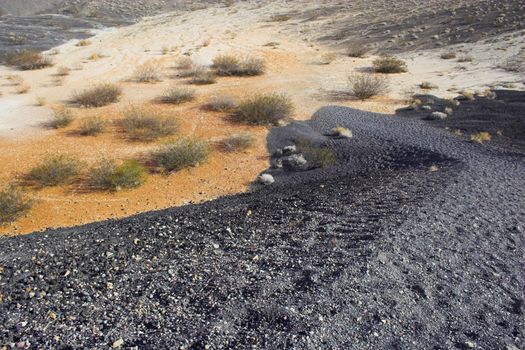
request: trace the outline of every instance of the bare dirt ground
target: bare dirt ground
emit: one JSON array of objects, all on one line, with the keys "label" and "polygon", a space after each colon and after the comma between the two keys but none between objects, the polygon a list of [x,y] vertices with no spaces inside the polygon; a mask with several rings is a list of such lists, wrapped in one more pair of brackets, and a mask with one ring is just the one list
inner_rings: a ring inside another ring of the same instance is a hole
[{"label": "bare dirt ground", "polygon": [[[197,168],[168,176],[152,175],[145,186],[135,190],[115,194],[87,192],[74,186],[32,191],[38,202],[30,213],[13,224],[0,229],[4,233],[25,233],[49,227],[69,226],[115,217],[122,217],[148,210],[168,207],[194,201],[200,201],[247,190],[251,181],[268,165],[268,152],[265,145],[266,129],[240,126],[229,122],[226,114],[205,112],[201,108],[210,96],[227,93],[239,99],[260,92],[282,92],[290,96],[296,106],[295,119],[306,120],[322,106],[335,103],[370,111],[394,114],[395,110],[406,105],[407,96],[421,92],[417,85],[427,80],[438,86],[432,93],[442,97],[453,97],[461,90],[482,91],[489,87],[523,88],[524,73],[502,68],[522,53],[525,46],[523,32],[517,32],[513,1],[504,6],[480,5],[482,13],[509,13],[500,29],[479,37],[476,30],[465,29],[464,33],[475,33],[463,40],[472,42],[443,47],[408,45],[399,46],[399,56],[407,61],[408,73],[391,75],[389,94],[366,101],[358,101],[346,96],[348,74],[368,70],[375,56],[371,54],[364,58],[351,58],[346,55],[345,46],[357,38],[351,37],[330,37],[329,30],[345,27],[350,19],[363,26],[361,22],[371,18],[371,9],[361,13],[364,2],[342,7],[331,3],[321,10],[317,4],[299,1],[290,3],[272,2],[259,4],[244,2],[229,6],[215,5],[204,8],[195,7],[147,18],[131,26],[100,30],[90,39],[91,45],[78,48],[74,39],[56,48],[52,57],[55,67],[38,71],[22,72],[0,66],[0,146],[0,179],[5,182],[19,179],[45,155],[65,152],[77,155],[88,165],[103,157],[112,156],[121,159],[140,156],[159,143],[139,144],[127,142],[115,127],[100,136],[83,138],[75,134],[79,121],[61,131],[50,130],[44,126],[55,106],[67,103],[74,92],[101,82],[116,82],[125,90],[120,103],[99,109],[76,109],[78,120],[95,114],[109,121],[120,118],[121,111],[131,103],[150,103],[172,84],[186,85],[186,81],[177,77],[178,72],[174,67],[177,58],[189,56],[198,64],[209,65],[217,54],[230,52],[264,57],[268,67],[266,75],[250,78],[220,78],[217,84],[197,87],[198,100],[179,107],[155,106],[178,116],[183,126],[178,136],[196,135],[213,142],[229,134],[243,130],[253,132],[257,138],[256,146],[245,153],[229,155],[216,151],[209,162]],[[139,84],[130,81],[137,67],[146,62],[153,62],[162,69],[163,80],[155,84]],[[8,76],[17,74],[32,88],[27,94],[17,94]],[[412,15],[428,16],[439,7],[434,1],[430,6],[413,8]],[[56,69],[61,66],[72,68],[70,75],[64,78],[56,77]],[[445,49],[457,52],[457,59],[445,60],[439,57]],[[429,35],[445,25],[437,20],[428,25]],[[335,60],[329,64],[321,64],[326,53],[335,53]],[[382,42],[370,35],[364,38],[377,46]],[[36,106],[38,98],[46,100],[46,106]],[[158,10],[147,7],[142,14],[150,14]],[[467,62],[458,62],[460,57],[467,56],[473,58]],[[387,5],[381,4],[378,14],[385,13]],[[395,21],[393,15],[384,19],[388,24]],[[102,57],[96,60],[87,59],[95,53]],[[91,2],[89,6],[97,7],[101,3]],[[406,10],[409,2],[400,2]],[[400,8],[395,11],[398,15],[404,11]],[[444,45],[456,42],[441,41]]]}]

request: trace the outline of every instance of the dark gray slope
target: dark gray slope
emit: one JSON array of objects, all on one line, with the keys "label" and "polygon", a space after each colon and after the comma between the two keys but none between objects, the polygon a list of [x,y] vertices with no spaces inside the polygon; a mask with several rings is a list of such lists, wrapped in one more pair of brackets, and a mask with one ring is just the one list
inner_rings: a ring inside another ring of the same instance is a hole
[{"label": "dark gray slope", "polygon": [[[299,135],[333,147],[340,154],[341,166],[293,175],[276,173],[277,184],[249,194],[232,196],[203,204],[143,214],[127,219],[0,240],[0,265],[4,266],[0,281],[0,345],[27,341],[35,348],[106,348],[122,337],[125,348],[152,349],[254,349],[521,349],[524,344],[524,229],[525,167],[523,157],[491,146],[472,144],[417,117],[397,117],[373,114],[342,107],[322,108],[311,121],[273,130],[269,137],[269,149],[285,146]],[[356,136],[350,140],[328,139],[321,135],[339,124],[349,126]],[[433,164],[440,169],[434,173],[428,169]]]}]

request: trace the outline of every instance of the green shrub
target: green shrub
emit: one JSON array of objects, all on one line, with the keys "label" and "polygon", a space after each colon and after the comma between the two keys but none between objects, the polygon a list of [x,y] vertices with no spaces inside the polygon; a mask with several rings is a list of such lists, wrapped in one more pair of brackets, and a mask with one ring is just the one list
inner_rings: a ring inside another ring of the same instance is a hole
[{"label": "green shrub", "polygon": [[296,141],[297,152],[302,154],[307,161],[309,168],[323,168],[335,165],[337,161],[337,158],[334,152],[330,148],[315,145],[309,141],[304,139],[300,139]]},{"label": "green shrub", "polygon": [[71,109],[65,108],[67,107],[61,106],[63,107],[56,108],[54,109],[52,119],[48,122],[49,126],[55,129],[57,129],[64,128],[68,126],[72,123],[74,119],[74,115]]},{"label": "green shrub", "polygon": [[156,110],[152,108],[133,106],[124,111],[124,117],[120,122],[123,129],[128,135],[130,139],[140,141],[152,141],[161,137],[174,134],[178,128],[178,122],[173,116],[164,116]]},{"label": "green shrub", "polygon": [[221,143],[224,150],[228,152],[236,152],[244,150],[250,147],[254,144],[255,138],[250,134],[242,133],[244,134],[239,134],[231,135],[223,139]]},{"label": "green shrub", "polygon": [[381,56],[373,61],[373,66],[375,71],[379,73],[384,73],[388,74],[393,73],[402,73],[407,71],[406,63],[402,60],[393,56]]},{"label": "green shrub", "polygon": [[41,53],[36,51],[23,51],[12,54],[6,56],[5,63],[9,66],[13,66],[17,67],[22,70],[34,70],[41,69],[49,67],[53,65],[52,61]]},{"label": "green shrub", "polygon": [[43,162],[32,169],[28,175],[28,179],[37,182],[39,185],[44,187],[49,186],[54,186],[67,183],[79,173],[80,163],[74,158],[64,155],[58,155],[46,158]]},{"label": "green shrub", "polygon": [[75,94],[72,100],[73,102],[85,107],[100,107],[105,106],[118,101],[122,93],[121,88],[114,84],[108,83],[103,83],[87,89],[81,92]]},{"label": "green shrub", "polygon": [[383,93],[387,92],[389,87],[389,82],[384,76],[380,75],[366,73],[366,74],[353,75],[349,77],[349,85],[351,93],[356,97],[362,100],[364,100]]},{"label": "green shrub", "polygon": [[82,120],[80,125],[79,132],[81,135],[86,136],[93,136],[98,134],[104,131],[105,123],[100,117],[91,117]]},{"label": "green shrub", "polygon": [[217,74],[221,76],[254,76],[264,74],[265,68],[265,64],[263,59],[259,58],[251,57],[247,57],[242,59],[235,55],[228,54],[224,54],[218,56],[214,58],[212,67],[215,69]]},{"label": "green shrub", "polygon": [[206,160],[209,154],[209,147],[207,143],[203,141],[195,139],[183,139],[161,146],[160,148],[151,153],[151,157],[154,163],[161,167],[168,172],[177,171],[189,167],[193,167]]},{"label": "green shrub", "polygon": [[227,112],[230,111],[234,110],[236,106],[236,103],[234,99],[228,96],[213,96],[208,102],[205,107],[207,109],[211,111]]},{"label": "green shrub", "polygon": [[289,117],[293,111],[294,107],[289,98],[285,95],[273,93],[271,94],[266,94],[256,95],[253,97],[241,102],[235,115],[234,116],[237,121],[257,125],[265,125],[269,124],[276,125],[280,121]]},{"label": "green shrub", "polygon": [[33,203],[31,199],[21,190],[13,186],[10,186],[5,189],[0,191],[0,225],[15,221],[19,217],[24,214],[31,209]]},{"label": "green shrub", "polygon": [[179,104],[191,101],[195,99],[195,90],[183,87],[174,86],[165,91],[160,100],[164,103],[175,104]]},{"label": "green shrub", "polygon": [[102,160],[91,169],[89,176],[90,183],[94,188],[117,191],[122,189],[126,189],[138,187],[144,183],[146,179],[146,174],[145,169],[138,161],[133,160],[124,161],[119,167],[113,160]]}]

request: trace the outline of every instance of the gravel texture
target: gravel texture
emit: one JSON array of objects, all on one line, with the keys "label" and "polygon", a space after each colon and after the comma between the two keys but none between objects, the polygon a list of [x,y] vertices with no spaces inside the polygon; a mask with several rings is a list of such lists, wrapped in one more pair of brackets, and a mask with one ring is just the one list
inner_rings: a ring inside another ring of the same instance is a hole
[{"label": "gravel texture", "polygon": [[[525,96],[517,94],[514,101],[473,102],[462,112],[461,106],[446,120],[425,121],[419,110],[399,117],[369,113],[343,107],[323,107],[310,122],[297,122],[271,131],[267,141],[271,152],[292,144],[300,137],[333,149],[338,155],[339,165],[331,168],[291,173],[280,169],[267,170],[277,181],[271,185],[257,187],[256,191],[204,203],[145,214],[121,220],[0,240],[0,346],[42,349],[102,349],[106,348],[169,349],[516,349],[524,348],[524,232],[525,164],[520,149],[506,150],[516,142],[510,135],[479,146],[444,129],[445,123],[471,120],[475,126],[476,115],[490,103],[497,103],[502,123],[514,116],[515,104],[523,103]],[[323,136],[339,125],[352,129],[354,138],[346,139]]]}]

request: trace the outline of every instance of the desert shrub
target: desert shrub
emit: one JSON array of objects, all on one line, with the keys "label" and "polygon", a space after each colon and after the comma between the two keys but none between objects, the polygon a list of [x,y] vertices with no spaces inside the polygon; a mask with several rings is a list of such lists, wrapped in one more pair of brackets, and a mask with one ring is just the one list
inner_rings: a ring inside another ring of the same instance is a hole
[{"label": "desert shrub", "polygon": [[143,106],[133,106],[124,111],[124,117],[120,122],[123,129],[129,137],[130,139],[140,141],[152,141],[164,136],[174,134],[178,128],[178,121],[173,117],[164,116],[156,110],[152,108]]},{"label": "desert shrub", "polygon": [[243,133],[239,134],[231,135],[225,138],[221,141],[221,145],[224,150],[228,152],[236,152],[244,150],[252,146],[256,140],[251,134]]},{"label": "desert shrub", "polygon": [[475,96],[473,92],[465,90],[464,90],[460,92],[460,94],[462,97],[463,98],[470,101],[475,99]]},{"label": "desert shrub", "polygon": [[121,88],[114,84],[108,83],[102,83],[75,94],[72,100],[73,102],[86,107],[101,107],[118,101],[122,93]]},{"label": "desert shrub", "polygon": [[169,48],[167,46],[163,46],[161,49],[162,56],[163,55],[167,55],[169,52]]},{"label": "desert shrub", "polygon": [[28,84],[23,83],[23,84],[17,86],[16,89],[16,93],[19,94],[24,94],[28,93],[31,89],[31,86]]},{"label": "desert shrub", "polygon": [[74,158],[64,155],[58,155],[56,156],[52,156],[45,159],[38,165],[32,169],[28,175],[28,179],[36,182],[41,186],[54,186],[67,183],[79,173],[80,163]]},{"label": "desert shrub", "polygon": [[47,102],[47,100],[43,97],[37,97],[36,100],[36,105],[39,106],[45,106]]},{"label": "desert shrub", "polygon": [[393,56],[381,56],[373,61],[373,67],[376,72],[389,74],[392,73],[399,73],[406,72],[407,68],[406,63],[402,60]]},{"label": "desert shrub", "polygon": [[389,83],[386,77],[381,75],[371,74],[364,74],[352,75],[348,78],[350,91],[354,96],[362,100],[364,100],[383,93],[387,92],[389,87]]},{"label": "desert shrub", "polygon": [[14,221],[29,210],[32,206],[32,200],[21,190],[13,186],[10,186],[5,189],[0,190],[0,225],[8,223]]},{"label": "desert shrub", "polygon": [[180,57],[175,61],[175,66],[177,69],[188,70],[186,69],[191,69],[193,65],[193,62],[190,57],[184,56]]},{"label": "desert shrub", "polygon": [[78,47],[83,47],[91,45],[91,42],[90,41],[86,39],[81,39],[83,40],[79,40],[76,45]]},{"label": "desert shrub", "polygon": [[91,117],[89,118],[83,119],[80,124],[79,131],[80,134],[84,136],[93,136],[98,134],[104,131],[105,125],[105,124],[104,120],[99,117]]},{"label": "desert shrub", "polygon": [[347,48],[347,54],[349,57],[360,58],[365,57],[370,50],[368,46],[362,43],[351,43]]},{"label": "desert shrub", "polygon": [[212,84],[216,82],[216,75],[214,72],[207,69],[205,67],[197,66],[192,70],[190,74],[191,78],[190,82],[193,84],[200,85]]},{"label": "desert shrub", "polygon": [[211,111],[226,112],[234,110],[236,106],[236,103],[234,99],[228,96],[212,96],[206,105],[205,108]]},{"label": "desert shrub", "polygon": [[333,62],[337,59],[337,54],[333,52],[327,52],[329,53],[324,53],[321,57],[320,64],[328,65],[329,64]]},{"label": "desert shrub", "polygon": [[59,129],[64,128],[68,126],[72,123],[74,119],[74,115],[72,110],[65,107],[64,105],[60,107],[54,108],[53,113],[51,119],[48,123],[49,126],[55,129]]},{"label": "desert shrub", "polygon": [[456,58],[456,53],[451,51],[449,51],[441,53],[440,58],[443,59],[452,59]]},{"label": "desert shrub", "polygon": [[468,62],[473,62],[474,60],[473,56],[467,55],[463,55],[458,58],[458,62],[463,62],[461,63]]},{"label": "desert shrub", "polygon": [[137,68],[134,74],[134,80],[137,82],[146,83],[150,83],[159,82],[161,79],[159,70],[156,64],[152,62],[147,62]]},{"label": "desert shrub", "polygon": [[166,90],[163,94],[160,99],[163,103],[175,104],[179,104],[191,101],[195,99],[195,90],[183,87],[174,86]]},{"label": "desert shrub", "polygon": [[67,67],[63,66],[61,66],[57,68],[56,76],[66,76],[70,74],[71,69]]},{"label": "desert shrub", "polygon": [[236,120],[249,124],[262,125],[269,124],[276,125],[280,121],[289,117],[293,111],[294,107],[289,98],[285,95],[274,93],[270,94],[264,94],[256,95],[243,101],[239,104],[238,109],[234,116]]},{"label": "desert shrub", "polygon": [[89,177],[90,184],[96,188],[117,191],[123,189],[135,188],[143,184],[146,179],[146,172],[144,167],[139,162],[132,160],[124,161],[121,165],[117,165],[115,161],[109,160],[102,160],[90,170]]},{"label": "desert shrub", "polygon": [[492,135],[488,132],[480,132],[470,136],[471,141],[477,143],[481,144],[492,139]]},{"label": "desert shrub", "polygon": [[5,78],[10,82],[11,85],[16,86],[20,85],[24,83],[24,78],[19,75],[9,75]]},{"label": "desert shrub", "polygon": [[103,54],[99,52],[95,52],[91,54],[88,58],[88,60],[92,60],[95,61],[101,59],[105,57],[104,54]]},{"label": "desert shrub", "polygon": [[427,81],[423,81],[419,86],[420,88],[426,90],[436,89],[439,87],[431,82]]},{"label": "desert shrub", "polygon": [[337,158],[333,150],[323,146],[316,145],[308,140],[300,139],[296,141],[296,146],[297,152],[303,155],[307,162],[309,168],[323,168],[335,165],[337,161]]},{"label": "desert shrub", "polygon": [[271,17],[271,21],[276,22],[285,22],[291,19],[291,17],[287,15],[275,15]]},{"label": "desert shrub", "polygon": [[152,152],[151,157],[154,163],[163,168],[164,170],[169,172],[176,171],[189,167],[193,167],[206,160],[209,154],[209,147],[207,143],[203,141],[195,139],[183,139],[161,146],[160,148]]},{"label": "desert shrub", "polygon": [[218,56],[214,58],[212,67],[215,69],[217,74],[221,76],[254,76],[263,74],[265,70],[265,65],[264,60],[260,58],[252,57],[241,58],[236,55],[228,54],[224,54]]},{"label": "desert shrub", "polygon": [[22,51],[7,56],[5,62],[8,65],[17,67],[22,70],[34,70],[46,68],[52,66],[53,64],[49,57],[44,56],[42,53],[35,51]]}]

